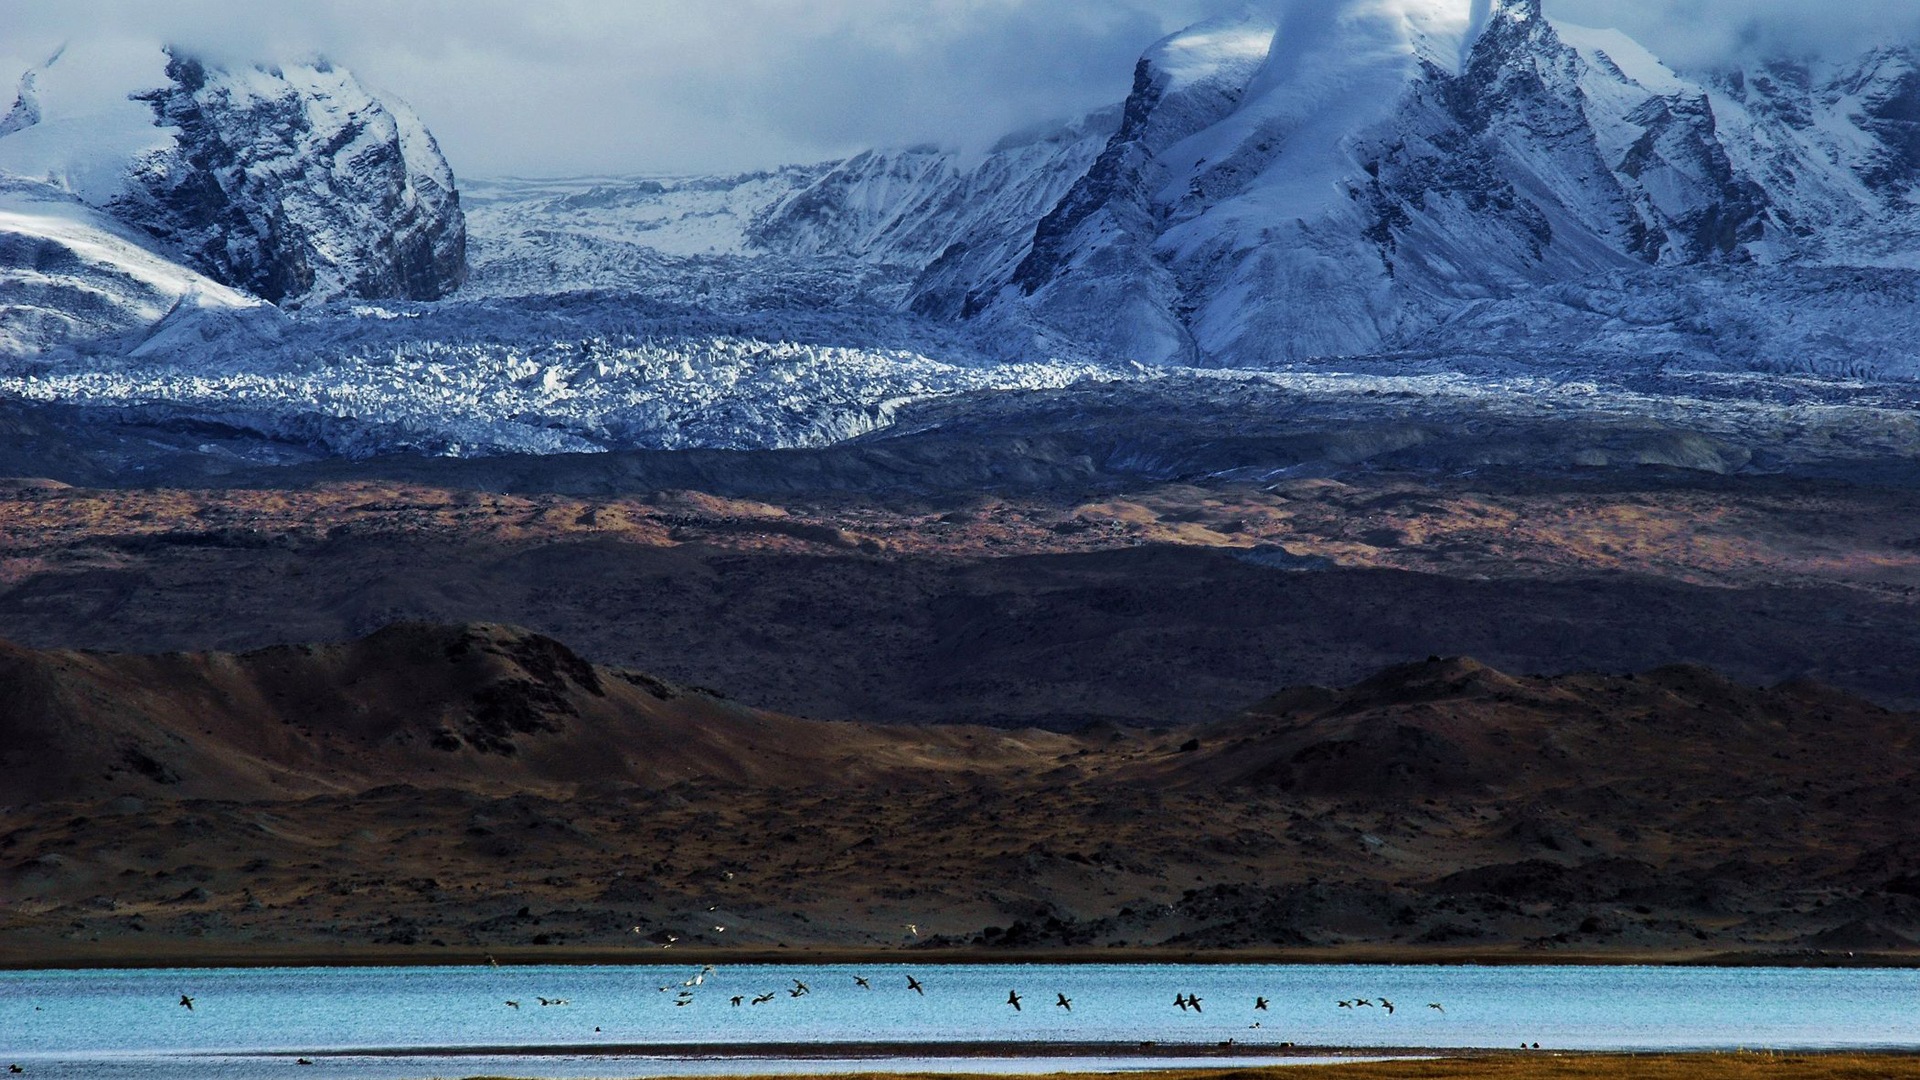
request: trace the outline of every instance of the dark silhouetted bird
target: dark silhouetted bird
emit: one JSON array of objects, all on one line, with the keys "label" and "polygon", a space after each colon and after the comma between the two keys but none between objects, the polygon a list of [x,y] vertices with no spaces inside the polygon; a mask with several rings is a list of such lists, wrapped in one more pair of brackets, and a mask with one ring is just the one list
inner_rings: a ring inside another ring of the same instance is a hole
[{"label": "dark silhouetted bird", "polygon": [[773,1000],[778,991],[766,993],[755,997],[751,1000],[751,1004],[756,1005],[763,1004]]},{"label": "dark silhouetted bird", "polygon": [[194,1009],[194,1003],[195,999],[190,996],[183,994],[179,1001],[179,1005],[191,1011]]},{"label": "dark silhouetted bird", "polygon": [[1391,1015],[1396,1011],[1394,1004],[1390,1000],[1383,997],[1379,1000],[1382,1007]]},{"label": "dark silhouetted bird", "polygon": [[1010,990],[1007,1003],[1018,1011],[1022,1011],[1021,998],[1016,991]]},{"label": "dark silhouetted bird", "polygon": [[1189,1007],[1184,993],[1177,993],[1174,1004],[1183,1011],[1186,1011]]},{"label": "dark silhouetted bird", "polygon": [[1446,1011],[1441,1004],[1436,1002],[1431,1002],[1426,1005],[1430,1009],[1442,1012]]},{"label": "dark silhouetted bird", "polygon": [[863,989],[871,990],[870,981],[865,978],[857,975],[853,977],[854,984]]},{"label": "dark silhouetted bird", "polygon": [[1201,1003],[1202,999],[1193,994],[1187,994],[1188,1005],[1197,1013],[1202,1012]]},{"label": "dark silhouetted bird", "polygon": [[1254,1010],[1264,1011],[1268,1011],[1268,1000],[1264,997],[1256,997],[1254,1005]]},{"label": "dark silhouetted bird", "polygon": [[735,995],[730,1000],[732,1007],[740,1007],[745,999],[743,995]]},{"label": "dark silhouetted bird", "polygon": [[924,996],[924,990],[923,985],[914,977],[908,974],[907,979],[907,987],[912,990]]},{"label": "dark silhouetted bird", "polygon": [[519,1001],[511,1000],[506,1000],[504,1004],[515,1009],[519,1009],[521,1005]]},{"label": "dark silhouetted bird", "polygon": [[1071,1000],[1063,993],[1057,992],[1057,997],[1056,1006],[1071,1012]]}]

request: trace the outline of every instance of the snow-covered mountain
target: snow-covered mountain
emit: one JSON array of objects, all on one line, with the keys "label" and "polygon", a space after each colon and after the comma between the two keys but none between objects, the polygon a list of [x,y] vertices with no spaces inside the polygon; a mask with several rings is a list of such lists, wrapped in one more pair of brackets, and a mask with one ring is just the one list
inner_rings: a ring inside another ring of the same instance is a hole
[{"label": "snow-covered mountain", "polygon": [[0,398],[108,408],[146,423],[221,424],[334,454],[586,451],[627,447],[814,446],[875,432],[939,398],[993,415],[1003,391],[1057,391],[1128,402],[1204,402],[1254,386],[1273,416],[1366,417],[1422,408],[1546,423],[1570,411],[1774,432],[1837,431],[1824,447],[1908,439],[1920,354],[1920,49],[1885,47],[1846,61],[1769,61],[1714,72],[1678,72],[1623,35],[1552,21],[1534,0],[1338,0],[1212,20],[1168,37],[1143,53],[1121,106],[1012,136],[979,156],[923,146],[733,176],[470,180],[463,200],[424,127],[327,67],[214,72],[157,49],[65,54],[27,78],[0,135]]},{"label": "snow-covered mountain", "polygon": [[1142,58],[1124,127],[1069,197],[1039,224],[1032,253],[1013,274],[977,285],[973,307],[1005,320],[1031,320],[1130,359],[1249,365],[1390,348],[1424,332],[1471,302],[1638,267],[1783,263],[1915,266],[1920,170],[1920,79],[1914,50],[1885,48],[1849,64],[1772,63],[1688,78],[1623,35],[1549,21],[1536,0],[1497,0],[1479,19],[1464,0],[1354,0],[1336,5],[1299,5],[1276,27],[1256,18],[1206,24],[1170,37]]},{"label": "snow-covered mountain", "polygon": [[[1885,46],[1850,61],[1754,61],[1736,69],[1681,73],[1623,34],[1548,20],[1535,0],[1343,0],[1212,20],[1172,35],[1144,52],[1121,110],[1004,143],[979,163],[925,147],[741,177],[610,182],[567,191],[506,190],[475,219],[483,289],[518,292],[569,285],[634,287],[695,304],[763,304],[812,295],[829,307],[863,302],[970,325],[999,354],[1252,367],[1421,346],[1477,305],[1530,298],[1550,287],[1682,266],[1742,274],[1751,267],[1920,267],[1920,50]],[[1881,371],[1920,373],[1919,353],[1875,360]],[[1818,355],[1801,364],[1809,371],[1844,367],[1848,357]],[[1750,275],[1757,290],[1793,276]]]},{"label": "snow-covered mountain", "polygon": [[178,51],[122,42],[68,48],[24,76],[11,109],[0,120],[0,173],[48,184],[150,237],[155,251],[215,280],[286,307],[338,297],[432,299],[451,293],[465,278],[465,227],[452,174],[427,128],[404,106],[375,97],[346,72],[322,62],[288,67],[214,68]]}]

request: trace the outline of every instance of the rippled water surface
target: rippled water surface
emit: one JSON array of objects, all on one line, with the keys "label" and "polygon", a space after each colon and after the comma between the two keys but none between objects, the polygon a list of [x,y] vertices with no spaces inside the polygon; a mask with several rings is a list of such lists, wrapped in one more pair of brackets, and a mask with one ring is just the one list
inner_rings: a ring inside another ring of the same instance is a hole
[{"label": "rippled water surface", "polygon": [[[276,1076],[381,1078],[488,1075],[618,1077],[890,1068],[1033,1072],[1163,1066],[1229,1048],[1238,1064],[1262,1060],[1281,1043],[1354,1049],[1508,1047],[1535,1042],[1548,1049],[1920,1048],[1920,972],[1900,970],[1497,967],[1038,965],[723,966],[709,973],[692,966],[83,971],[0,973],[0,1064],[20,1062],[32,1076],[174,1080]],[[1174,1007],[1185,993],[1201,998],[1200,1011]],[[907,988],[909,973],[926,987],[923,995]],[[1006,1004],[1010,990],[1023,996],[1019,1011]],[[797,979],[811,992],[792,996]]]}]

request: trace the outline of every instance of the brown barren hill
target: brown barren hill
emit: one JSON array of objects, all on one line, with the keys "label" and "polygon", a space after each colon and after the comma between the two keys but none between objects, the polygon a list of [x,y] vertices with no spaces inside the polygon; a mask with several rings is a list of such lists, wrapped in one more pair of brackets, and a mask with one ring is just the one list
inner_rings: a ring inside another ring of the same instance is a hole
[{"label": "brown barren hill", "polygon": [[[809,721],[765,712],[633,672],[595,667],[552,638],[504,626],[399,624],[345,645],[275,647],[247,653],[124,655],[30,650],[0,643],[0,757],[16,801],[58,801],[127,794],[180,798],[257,799],[355,792],[395,783],[490,792],[533,792],[564,797],[582,785],[670,783],[690,778],[759,786],[793,786],[830,767],[854,779],[927,768],[958,735]],[[1036,752],[1062,740],[1038,734]],[[995,744],[1023,748],[1013,738]]]},{"label": "brown barren hill", "polygon": [[7,649],[0,653],[0,765],[11,779],[0,834],[0,963],[242,961],[249,957],[470,958],[474,949],[534,957],[646,958],[663,946],[773,956],[790,947],[867,954],[904,948],[957,950],[953,955],[1195,955],[1381,959],[1647,959],[1682,957],[1844,962],[1850,954],[1920,960],[1920,802],[1913,717],[1805,681],[1759,689],[1679,666],[1633,675],[1511,676],[1464,658],[1396,666],[1351,687],[1284,690],[1226,722],[1186,728],[1093,727],[1072,735],[975,727],[828,723],[780,715],[585,660],[550,638],[498,625],[402,625],[344,644],[225,654],[116,655]]},{"label": "brown barren hill", "polygon": [[1405,803],[1428,797],[1547,796],[1563,803],[1680,794],[1695,800],[1750,798],[1772,792],[1791,798],[1796,786],[1878,788],[1895,797],[1920,766],[1914,755],[1920,722],[1804,679],[1765,689],[1740,686],[1706,669],[1678,665],[1627,677],[1589,674],[1526,678],[1510,676],[1463,657],[1392,667],[1346,690],[1307,688],[1285,691],[1252,706],[1243,718],[1216,728],[1210,739],[1219,749],[1195,764],[1195,772],[1216,783]]}]

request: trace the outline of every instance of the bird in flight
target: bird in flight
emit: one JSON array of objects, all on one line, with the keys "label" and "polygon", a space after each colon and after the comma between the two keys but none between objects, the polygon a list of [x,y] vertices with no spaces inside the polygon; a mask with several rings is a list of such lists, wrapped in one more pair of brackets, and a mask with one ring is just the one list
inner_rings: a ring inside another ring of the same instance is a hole
[{"label": "bird in flight", "polygon": [[907,979],[907,987],[912,990],[924,996],[924,990],[923,985],[914,977],[908,974]]},{"label": "bird in flight", "polygon": [[805,994],[810,992],[810,988],[803,982],[794,978],[794,989],[798,991],[798,994]]},{"label": "bird in flight", "polygon": [[506,1000],[504,1004],[515,1009],[519,1009],[521,1005],[519,1001],[511,1000]]},{"label": "bird in flight", "polygon": [[869,979],[856,975],[852,977],[854,982],[859,988],[871,990]]},{"label": "bird in flight", "polygon": [[1174,1004],[1183,1011],[1186,1011],[1189,1007],[1184,993],[1177,993]]},{"label": "bird in flight", "polygon": [[195,999],[190,996],[184,994],[180,996],[179,1005],[193,1012]]},{"label": "bird in flight", "polygon": [[1016,991],[1010,990],[1007,1002],[1010,1005],[1017,1011],[1022,1011],[1021,998]]},{"label": "bird in flight", "polygon": [[1383,997],[1379,1000],[1381,1005],[1390,1016],[1395,1012],[1395,1006],[1390,1000]]},{"label": "bird in flight", "polygon": [[773,999],[776,995],[777,992],[769,992],[755,997],[751,1000],[751,1004],[756,1005],[767,1003]]},{"label": "bird in flight", "polygon": [[917,924],[912,923],[904,924],[904,928],[910,936],[918,937],[919,935]]},{"label": "bird in flight", "polygon": [[741,1006],[744,1000],[744,995],[734,995],[730,1000],[732,1008]]},{"label": "bird in flight", "polygon": [[1341,1000],[1337,1002],[1338,1007],[1346,1009],[1353,1009],[1353,1003],[1346,1000]]},{"label": "bird in flight", "polygon": [[1197,1013],[1202,1012],[1201,1003],[1202,999],[1193,994],[1187,994],[1187,1004]]},{"label": "bird in flight", "polygon": [[1445,1010],[1441,1004],[1436,1002],[1431,1002],[1426,1006],[1430,1009],[1444,1013]]},{"label": "bird in flight", "polygon": [[1072,1007],[1071,999],[1067,997],[1064,993],[1057,992],[1057,997],[1056,1006],[1070,1012]]},{"label": "bird in flight", "polygon": [[1254,1010],[1264,1011],[1268,1011],[1268,999],[1257,995],[1254,1006]]}]

